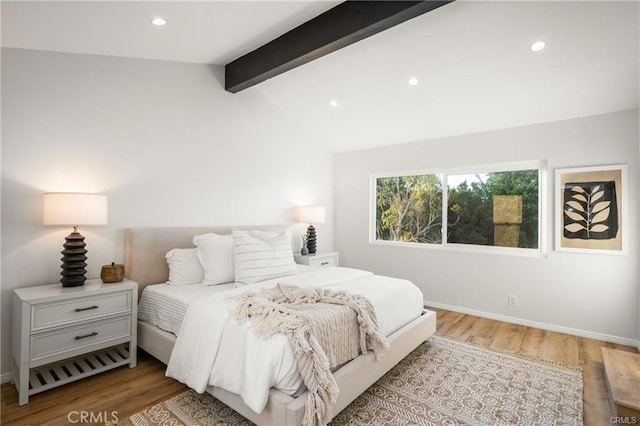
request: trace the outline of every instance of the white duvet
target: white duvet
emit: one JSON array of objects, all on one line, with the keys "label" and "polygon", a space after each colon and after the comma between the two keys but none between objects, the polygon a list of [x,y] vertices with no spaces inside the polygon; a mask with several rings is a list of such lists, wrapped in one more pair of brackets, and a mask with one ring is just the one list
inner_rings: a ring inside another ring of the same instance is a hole
[{"label": "white duvet", "polygon": [[235,302],[229,298],[245,292],[274,287],[278,282],[304,287],[330,287],[335,290],[344,290],[367,297],[375,309],[380,331],[383,335],[388,336],[420,315],[423,307],[423,295],[417,287],[407,280],[374,275],[370,272],[347,268],[327,268],[250,285],[221,293],[212,294],[190,305],[186,313],[165,374],[202,393],[209,384],[240,395],[246,405],[259,415],[266,405],[270,388],[274,387],[292,395],[303,383],[297,371],[293,351],[286,337],[282,335],[266,337],[255,334],[248,323],[240,325],[230,316]]}]

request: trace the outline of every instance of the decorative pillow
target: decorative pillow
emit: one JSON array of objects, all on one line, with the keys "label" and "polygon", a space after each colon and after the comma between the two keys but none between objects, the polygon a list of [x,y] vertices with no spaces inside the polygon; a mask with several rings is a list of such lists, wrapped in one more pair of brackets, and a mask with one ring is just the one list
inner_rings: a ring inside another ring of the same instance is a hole
[{"label": "decorative pillow", "polygon": [[178,248],[168,251],[165,257],[169,268],[169,277],[168,284],[173,285],[181,285],[199,283],[203,282],[204,272],[196,252],[196,248]]},{"label": "decorative pillow", "polygon": [[234,282],[233,236],[229,235],[222,235],[210,233],[208,234],[196,235],[193,239],[193,244],[197,246],[197,256],[204,270],[204,276],[203,285],[208,286]]},{"label": "decorative pillow", "polygon": [[275,237],[282,232],[283,232],[289,229],[290,228],[288,228],[283,231],[270,231],[254,230],[250,230],[248,231],[251,236],[259,239],[265,241],[267,241]]},{"label": "decorative pillow", "polygon": [[235,279],[236,283],[249,284],[284,276],[296,274],[297,270],[291,247],[291,229],[278,233],[271,233],[260,231],[246,231],[236,230],[232,231],[234,251]]}]

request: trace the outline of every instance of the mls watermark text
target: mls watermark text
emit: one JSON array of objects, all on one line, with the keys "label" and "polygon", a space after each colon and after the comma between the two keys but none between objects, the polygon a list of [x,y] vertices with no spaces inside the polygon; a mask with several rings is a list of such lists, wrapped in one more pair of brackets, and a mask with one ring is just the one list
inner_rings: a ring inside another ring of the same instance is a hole
[{"label": "mls watermark text", "polygon": [[95,423],[105,423],[109,422],[116,423],[119,421],[118,412],[116,411],[100,411],[96,412],[92,411],[70,411],[67,416],[67,420],[72,424]]}]

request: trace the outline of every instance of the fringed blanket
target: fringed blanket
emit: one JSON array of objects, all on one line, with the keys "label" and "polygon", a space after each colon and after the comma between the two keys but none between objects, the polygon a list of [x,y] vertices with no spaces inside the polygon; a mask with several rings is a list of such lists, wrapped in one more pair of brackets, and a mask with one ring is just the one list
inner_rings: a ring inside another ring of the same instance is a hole
[{"label": "fringed blanket", "polygon": [[342,291],[334,291],[318,288],[302,288],[291,285],[279,284],[271,289],[264,289],[256,293],[246,293],[236,297],[237,302],[235,317],[240,321],[251,321],[252,328],[258,333],[263,335],[284,334],[288,337],[295,353],[299,372],[309,393],[306,403],[303,424],[313,426],[327,424],[331,416],[331,408],[337,399],[339,390],[330,369],[372,349],[377,359],[389,345],[386,340],[378,331],[375,311],[367,298]]}]

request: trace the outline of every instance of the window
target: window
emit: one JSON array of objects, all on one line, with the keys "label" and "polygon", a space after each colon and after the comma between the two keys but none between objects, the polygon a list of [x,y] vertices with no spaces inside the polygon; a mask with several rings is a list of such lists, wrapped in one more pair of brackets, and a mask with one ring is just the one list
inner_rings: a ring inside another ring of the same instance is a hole
[{"label": "window", "polygon": [[375,190],[375,223],[372,227],[372,242],[414,243],[425,246],[470,247],[507,247],[513,249],[530,249],[537,250],[541,247],[540,238],[540,207],[543,170],[543,162],[527,162],[480,168],[471,170],[372,176],[372,186]]},{"label": "window", "polygon": [[376,182],[376,239],[390,241],[399,241],[432,244],[442,244],[442,186],[440,176],[432,174],[421,175],[395,176],[378,178]]}]

